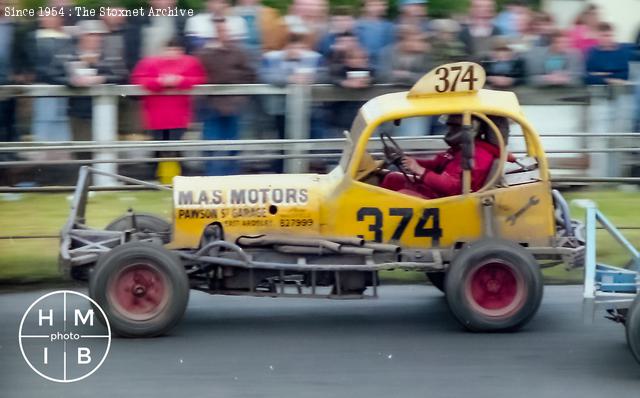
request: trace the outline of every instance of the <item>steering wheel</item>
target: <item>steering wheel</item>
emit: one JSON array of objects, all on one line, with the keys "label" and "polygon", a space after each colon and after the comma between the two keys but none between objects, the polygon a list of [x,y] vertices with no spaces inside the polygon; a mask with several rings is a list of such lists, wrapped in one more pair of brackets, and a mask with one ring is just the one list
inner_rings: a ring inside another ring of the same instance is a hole
[{"label": "steering wheel", "polygon": [[383,147],[383,151],[387,164],[396,166],[396,167],[404,176],[409,183],[412,184],[416,182],[418,178],[413,172],[409,170],[402,164],[402,159],[406,156],[403,150],[388,133],[381,133],[380,136]]}]

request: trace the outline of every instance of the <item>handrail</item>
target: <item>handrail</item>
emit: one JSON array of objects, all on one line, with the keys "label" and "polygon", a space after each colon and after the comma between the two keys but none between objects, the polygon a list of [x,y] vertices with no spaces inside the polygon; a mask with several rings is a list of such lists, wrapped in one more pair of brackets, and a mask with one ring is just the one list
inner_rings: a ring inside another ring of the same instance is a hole
[{"label": "handrail", "polygon": [[[345,138],[325,138],[323,139],[277,139],[211,140],[154,141],[118,141],[108,142],[86,141],[38,142],[0,142],[0,152],[29,152],[52,151],[80,151],[84,152],[108,150],[119,151],[124,151],[132,149],[146,149],[174,151],[189,151],[195,148],[212,147],[221,150],[276,150],[285,149],[290,146],[302,144],[312,146],[310,149],[341,149],[345,143]],[[540,134],[540,138],[623,138],[640,139],[640,133],[554,133]],[[444,135],[431,135],[415,137],[393,137],[397,141],[404,141],[411,145],[413,141],[442,141]],[[522,134],[512,134],[509,138],[524,138]]]},{"label": "handrail", "polygon": [[[305,160],[318,154],[305,154],[311,145],[313,150],[334,150],[342,148],[341,141],[321,142],[308,140],[310,107],[312,102],[343,101],[363,101],[384,93],[402,91],[409,88],[384,84],[361,89],[347,89],[327,84],[309,85],[292,85],[280,87],[263,84],[199,85],[187,91],[150,92],[137,85],[103,85],[87,88],[73,88],[65,86],[36,84],[32,85],[10,85],[0,86],[0,97],[22,97],[93,96],[93,141],[82,143],[41,144],[37,143],[0,143],[0,152],[52,151],[57,150],[94,152],[95,164],[104,171],[114,173],[116,164],[124,161],[117,158],[117,152],[127,149],[152,148],[162,150],[185,150],[192,148],[226,149],[259,151],[266,148],[288,151],[279,159],[285,159],[285,171],[298,172],[306,168]],[[285,97],[286,121],[286,137],[288,141],[274,142],[262,141],[225,143],[206,142],[139,143],[117,143],[118,98],[144,96],[149,95],[260,95],[277,95]],[[582,129],[587,130],[589,126],[584,117],[593,100],[628,92],[634,87],[630,84],[623,86],[600,86],[561,88],[548,88],[518,87],[514,90],[522,105],[567,105],[580,106],[583,110]],[[551,150],[547,153],[601,153],[634,152],[637,148],[608,148],[584,148],[572,150]],[[29,161],[0,162],[0,167],[17,166],[35,164],[57,164]],[[104,175],[97,175],[96,179],[97,185],[108,185],[114,182]],[[586,134],[582,137],[616,138],[616,135]],[[620,137],[634,138],[630,133],[621,133]],[[544,135],[557,138],[564,135]],[[563,136],[581,136],[571,133]]]}]

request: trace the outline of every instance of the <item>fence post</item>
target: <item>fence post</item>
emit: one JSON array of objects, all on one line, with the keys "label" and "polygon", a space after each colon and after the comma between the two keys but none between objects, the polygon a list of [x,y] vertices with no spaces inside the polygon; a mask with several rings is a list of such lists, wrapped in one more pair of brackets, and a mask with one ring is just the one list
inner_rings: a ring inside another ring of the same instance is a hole
[{"label": "fence post", "polygon": [[[93,97],[92,108],[92,138],[97,144],[117,141],[118,95],[111,95],[105,92],[100,92],[97,96]],[[117,181],[111,177],[100,175],[94,175],[94,179],[93,183],[98,186],[116,185]],[[117,155],[111,151],[102,150],[98,152],[93,152],[93,159],[98,160],[109,160],[116,159]],[[113,173],[117,173],[117,164],[113,163],[99,163],[93,166],[100,170]]]},{"label": "fence post", "polygon": [[[608,105],[606,87],[598,86],[588,86],[589,100],[588,117],[589,121],[589,126],[588,133],[600,133],[608,131]],[[607,163],[608,155],[603,153],[589,153],[589,162],[588,177],[605,177],[609,176]],[[600,147],[605,147],[608,140],[604,137],[591,137],[586,146],[589,149],[596,149]]]},{"label": "fence post", "polygon": [[[285,117],[286,125],[286,139],[309,139],[311,92],[311,87],[308,85],[302,85],[294,84],[288,86],[286,97],[286,113]],[[284,164],[284,169],[285,173],[302,173],[308,170],[308,159],[285,159]],[[304,152],[295,146],[292,150],[286,151],[287,155],[301,154]]]}]

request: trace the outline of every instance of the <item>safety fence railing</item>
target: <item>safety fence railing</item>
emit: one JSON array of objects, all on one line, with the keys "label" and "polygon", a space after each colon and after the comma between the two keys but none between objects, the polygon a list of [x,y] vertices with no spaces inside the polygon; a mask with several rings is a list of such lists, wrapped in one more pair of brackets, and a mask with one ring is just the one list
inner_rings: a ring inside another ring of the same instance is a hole
[{"label": "safety fence railing", "polygon": [[[23,166],[47,166],[61,164],[94,164],[97,168],[107,172],[116,172],[118,164],[163,161],[171,158],[130,155],[141,151],[172,151],[183,152],[187,155],[174,159],[186,162],[208,160],[226,161],[283,159],[286,172],[306,171],[310,158],[332,159],[337,158],[344,144],[344,139],[309,140],[310,111],[313,102],[352,101],[362,101],[385,93],[405,90],[405,88],[388,85],[378,85],[359,90],[349,90],[330,85],[293,85],[282,87],[258,84],[245,85],[200,85],[187,92],[164,92],[159,95],[187,94],[196,96],[221,95],[248,95],[253,96],[276,95],[285,96],[286,128],[286,140],[192,141],[164,142],[136,141],[118,141],[117,127],[119,97],[154,95],[137,86],[106,85],[89,88],[70,88],[62,86],[39,85],[17,86],[0,86],[0,97],[30,97],[93,96],[92,142],[26,142],[0,143],[0,153],[28,153],[52,151],[89,152],[93,154],[92,159],[60,160],[13,160],[0,162],[0,172],[4,169]],[[537,89],[525,87],[515,90],[521,103],[526,106],[552,106],[571,105],[580,107],[581,115],[578,124],[578,132],[541,135],[543,140],[572,139],[598,142],[597,146],[588,143],[564,148],[557,148],[545,145],[549,155],[578,154],[595,154],[612,158],[640,151],[640,136],[624,131],[613,133],[594,132],[589,122],[590,105],[596,101],[629,92],[631,86],[613,87],[598,87],[563,89]],[[409,151],[427,152],[441,149],[441,136],[401,138]],[[610,175],[600,175],[592,170],[587,176],[578,176],[585,181],[604,181]],[[243,151],[233,155],[192,155],[196,151]],[[97,186],[108,186],[114,183],[108,177],[95,180]],[[615,175],[616,181],[636,181]],[[623,146],[616,146],[616,140],[623,140]]]}]

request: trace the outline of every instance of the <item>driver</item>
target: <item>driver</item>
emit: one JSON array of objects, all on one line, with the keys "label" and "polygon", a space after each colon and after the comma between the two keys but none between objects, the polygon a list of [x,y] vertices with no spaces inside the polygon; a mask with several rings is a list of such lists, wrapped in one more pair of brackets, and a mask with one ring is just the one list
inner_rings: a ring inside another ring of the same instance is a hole
[{"label": "driver", "polygon": [[[400,172],[391,172],[386,175],[381,183],[381,187],[410,195],[431,199],[436,198],[457,195],[462,193],[462,150],[461,145],[463,138],[462,124],[463,120],[462,115],[457,114],[448,116],[446,123],[448,129],[444,137],[445,142],[449,145],[449,149],[437,155],[432,159],[417,159],[410,156],[403,156],[402,164],[406,170],[414,174],[416,178],[410,181]],[[491,169],[494,160],[500,157],[500,147],[476,135],[473,167],[471,171],[471,187],[473,191],[479,190],[484,183]],[[508,136],[509,127],[508,120],[502,117],[490,117],[500,130],[503,137]]]}]

